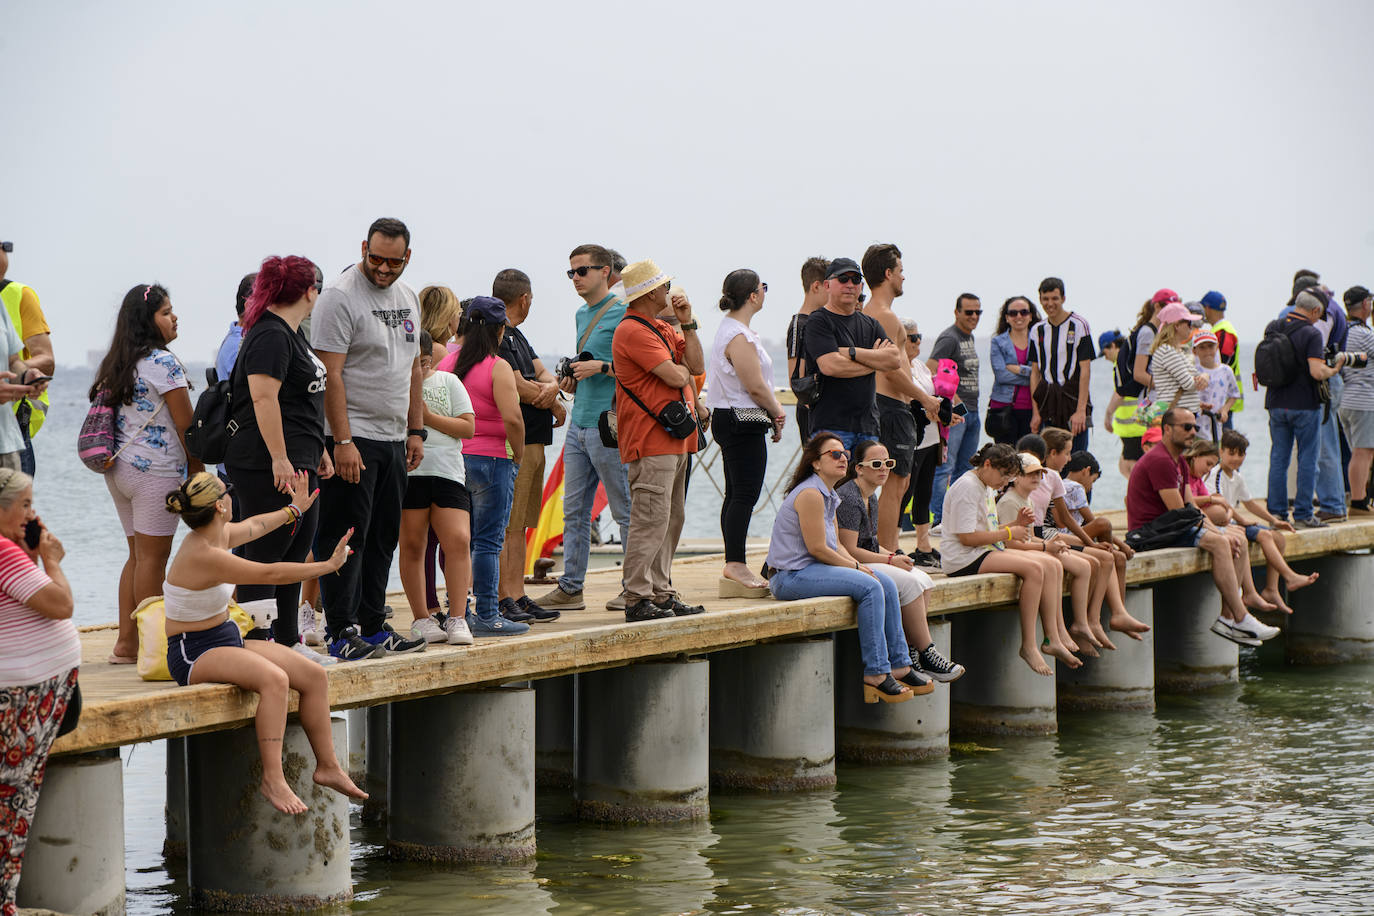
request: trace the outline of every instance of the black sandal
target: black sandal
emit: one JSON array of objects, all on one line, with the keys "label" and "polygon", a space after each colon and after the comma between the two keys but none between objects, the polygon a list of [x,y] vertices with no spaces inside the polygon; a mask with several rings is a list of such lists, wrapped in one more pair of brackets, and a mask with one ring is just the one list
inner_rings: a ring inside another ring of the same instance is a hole
[{"label": "black sandal", "polygon": [[935,685],[933,680],[917,670],[915,666],[911,665],[907,674],[895,679],[900,683],[907,685],[916,696],[929,694],[934,691]]},{"label": "black sandal", "polygon": [[914,696],[910,689],[902,685],[889,674],[881,684],[874,685],[864,681],[864,702],[870,704],[881,702],[892,703],[903,702],[910,699]]}]

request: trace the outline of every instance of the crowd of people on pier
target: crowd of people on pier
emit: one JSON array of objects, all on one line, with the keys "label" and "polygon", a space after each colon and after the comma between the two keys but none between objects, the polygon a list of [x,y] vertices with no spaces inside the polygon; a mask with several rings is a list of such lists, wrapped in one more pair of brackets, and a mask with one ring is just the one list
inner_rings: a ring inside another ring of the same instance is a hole
[{"label": "crowd of people on pier", "polygon": [[[332,278],[304,256],[270,257],[237,285],[236,317],[215,358],[227,412],[224,453],[208,469],[189,444],[198,412],[185,366],[172,349],[178,326],[170,290],[156,283],[134,285],[120,303],[111,342],[89,391],[93,411],[109,410],[118,445],[103,472],[129,551],[117,588],[120,627],[108,662],[132,664],[140,652],[134,611],[148,599],[163,599],[169,673],[179,683],[230,682],[258,692],[265,795],[284,812],[303,810],[280,774],[287,689],[300,692],[302,717],[317,753],[316,781],[361,798],[334,758],[328,737],[326,665],[528,633],[532,626],[582,609],[597,500],[604,498],[623,546],[621,591],[605,605],[632,623],[703,613],[672,581],[693,457],[714,436],[724,474],[719,599],[847,596],[855,600],[867,702],[901,702],[966,674],[930,637],[932,576],[1008,572],[1020,579],[1021,656],[1036,673],[1050,675],[1048,656],[1071,668],[1149,629],[1125,609],[1126,569],[1136,551],[1177,545],[1209,551],[1223,610],[1211,630],[1239,644],[1256,645],[1278,633],[1252,612],[1290,611],[1285,594],[1312,582],[1283,561],[1284,533],[1374,512],[1367,489],[1374,452],[1371,291],[1355,285],[1338,298],[1313,271],[1298,271],[1287,304],[1252,345],[1272,441],[1265,499],[1252,498],[1241,473],[1249,442],[1233,426],[1244,405],[1240,339],[1217,290],[1188,303],[1168,288],[1149,296],[1132,327],[1095,336],[1056,276],[1000,305],[986,373],[975,345],[983,299],[970,291],[955,296],[952,320],[926,347],[920,323],[898,304],[905,290],[901,250],[894,244],[872,244],[860,259],[811,257],[801,265],[802,306],[788,323],[786,375],[802,449],[773,524],[763,568],[749,565],[747,531],[787,418],[774,385],[774,362],[752,322],[765,307],[770,285],[746,267],[723,278],[715,336],[703,342],[696,307],[666,268],[594,243],[572,248],[566,274],[580,306],[539,316],[567,327],[572,356],[547,366],[520,329],[533,313],[534,289],[522,269],[500,269],[487,292],[466,299],[441,284],[415,291],[401,279],[413,256],[409,228],[387,217],[367,228],[356,263]],[[75,686],[79,654],[60,544],[33,513],[33,438],[45,417],[54,350],[34,291],[4,279],[10,245],[0,253],[0,326],[9,351],[0,391],[0,491],[0,722],[27,742],[5,754],[1,805],[5,891],[11,900],[32,791]],[[538,521],[554,428],[563,427],[563,572],[547,593],[526,594],[526,534]],[[1089,380],[1099,357],[1114,379],[1102,429],[1121,438],[1120,472],[1128,478],[1124,531],[1090,507],[1100,467],[1089,446],[1094,417]],[[403,634],[389,624],[386,584],[396,553],[414,624]],[[1268,566],[1263,589],[1250,576],[1247,543],[1258,543]],[[247,612],[251,627],[230,619],[231,598]],[[1297,447],[1296,489],[1289,500],[1287,473]],[[179,521],[191,531],[170,557]],[[900,548],[903,526],[915,532],[912,550]]]}]

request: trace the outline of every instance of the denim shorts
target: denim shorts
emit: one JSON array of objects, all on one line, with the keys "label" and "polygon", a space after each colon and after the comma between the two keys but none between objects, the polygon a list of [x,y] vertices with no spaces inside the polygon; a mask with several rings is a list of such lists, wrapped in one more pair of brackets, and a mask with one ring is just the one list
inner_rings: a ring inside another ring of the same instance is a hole
[{"label": "denim shorts", "polygon": [[211,649],[222,647],[244,647],[238,624],[230,619],[217,626],[206,630],[185,632],[169,638],[167,660],[169,671],[177,684],[185,687],[188,683],[195,660]]},{"label": "denim shorts", "polygon": [[1245,534],[1248,542],[1256,542],[1258,534],[1261,531],[1271,530],[1268,525],[1254,524],[1245,526]]}]

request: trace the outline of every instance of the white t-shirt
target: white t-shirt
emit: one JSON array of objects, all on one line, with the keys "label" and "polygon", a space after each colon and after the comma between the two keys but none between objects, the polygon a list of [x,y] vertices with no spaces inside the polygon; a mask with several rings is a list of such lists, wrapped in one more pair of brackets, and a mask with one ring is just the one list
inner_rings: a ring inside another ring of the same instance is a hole
[{"label": "white t-shirt", "polygon": [[956,572],[968,566],[993,547],[989,546],[966,546],[959,541],[956,534],[995,530],[997,515],[994,492],[981,481],[975,470],[970,470],[948,487],[943,504],[940,549],[942,570],[946,573]]},{"label": "white t-shirt", "polygon": [[1089,504],[1085,487],[1080,482],[1069,480],[1064,480],[1064,499],[1070,514],[1080,526],[1084,524],[1084,520],[1082,512]]},{"label": "white t-shirt", "polygon": [[1065,497],[1065,484],[1058,472],[1046,469],[1039,485],[1031,494],[1029,498],[1032,507],[1036,513],[1036,525],[1046,525],[1055,526],[1056,522],[1049,514],[1049,505],[1055,499]]},{"label": "white t-shirt", "polygon": [[1243,507],[1243,503],[1253,499],[1243,477],[1239,472],[1228,475],[1218,463],[1208,474],[1204,479],[1209,492],[1223,497],[1233,507]]},{"label": "white t-shirt", "polygon": [[[933,397],[935,392],[934,387],[933,376],[927,364],[922,360],[918,358],[911,363],[912,378],[918,388]],[[940,440],[938,423],[931,422],[927,424],[916,447],[917,451],[937,444]]]},{"label": "white t-shirt", "polygon": [[176,356],[166,349],[157,348],[136,364],[132,404],[120,405],[117,416],[117,440],[121,450],[118,460],[128,464],[136,470],[154,476],[180,479],[186,477],[187,463],[183,445],[163,396],[171,390],[188,387],[184,368]]},{"label": "white t-shirt", "polygon": [[[410,472],[410,476],[435,476],[465,484],[465,469],[462,452],[462,440],[450,436],[432,427],[427,427],[428,431],[422,463]],[[423,380],[421,394],[427,408],[433,413],[447,417],[456,417],[475,413],[470,398],[462,382],[452,372],[436,371]]]}]

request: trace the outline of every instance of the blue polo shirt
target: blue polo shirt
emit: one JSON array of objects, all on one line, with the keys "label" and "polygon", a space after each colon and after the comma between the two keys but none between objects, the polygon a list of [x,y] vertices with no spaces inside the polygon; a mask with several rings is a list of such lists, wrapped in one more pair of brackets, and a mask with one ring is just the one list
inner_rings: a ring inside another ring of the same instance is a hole
[{"label": "blue polo shirt", "polygon": [[[596,428],[601,413],[614,407],[615,380],[611,375],[593,375],[578,382],[570,421],[580,427]],[[612,345],[615,331],[626,310],[625,302],[617,300],[607,311],[590,335],[584,348],[598,360],[612,361]],[[581,338],[595,315],[613,294],[608,293],[606,297],[591,305],[584,304],[576,313],[576,332],[573,340],[574,344]]]}]

